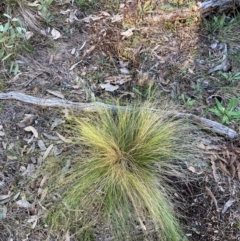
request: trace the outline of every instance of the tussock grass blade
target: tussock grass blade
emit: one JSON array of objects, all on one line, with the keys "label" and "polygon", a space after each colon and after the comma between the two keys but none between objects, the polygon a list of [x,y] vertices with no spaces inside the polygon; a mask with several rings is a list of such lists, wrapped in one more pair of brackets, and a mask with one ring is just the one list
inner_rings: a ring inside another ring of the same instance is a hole
[{"label": "tussock grass blade", "polygon": [[80,237],[85,237],[85,233],[95,225],[100,224],[110,228],[115,240],[142,240],[136,237],[137,226],[142,236],[146,235],[153,227],[160,241],[179,241],[185,240],[182,230],[171,206],[169,194],[170,188],[165,181],[172,176],[182,176],[182,171],[178,163],[187,158],[193,158],[190,147],[189,132],[191,128],[181,120],[172,119],[170,111],[159,110],[154,112],[150,111],[153,106],[145,103],[141,108],[137,106],[125,111],[119,109],[114,113],[108,110],[100,109],[98,113],[79,118],[75,116],[69,116],[69,127],[73,136],[73,141],[81,148],[82,152],[72,158],[72,166],[64,177],[60,177],[61,167],[55,172],[52,184],[52,191],[58,191],[61,195],[61,199],[49,213],[48,220],[53,230],[63,229],[78,233]]}]

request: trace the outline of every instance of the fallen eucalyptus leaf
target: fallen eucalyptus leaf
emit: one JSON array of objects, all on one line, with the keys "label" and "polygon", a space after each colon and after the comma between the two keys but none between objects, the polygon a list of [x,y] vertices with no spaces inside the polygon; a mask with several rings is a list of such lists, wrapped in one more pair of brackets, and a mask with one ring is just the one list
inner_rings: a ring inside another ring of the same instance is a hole
[{"label": "fallen eucalyptus leaf", "polygon": [[65,123],[65,121],[63,119],[59,118],[55,118],[54,121],[51,126],[51,130],[52,130],[59,125]]},{"label": "fallen eucalyptus leaf", "polygon": [[35,172],[35,168],[34,164],[28,164],[26,170],[21,174],[24,176],[30,176]]},{"label": "fallen eucalyptus leaf", "polygon": [[189,166],[188,169],[189,170],[194,173],[198,174],[199,175],[203,173],[203,171],[197,171],[195,167],[191,166]]},{"label": "fallen eucalyptus leaf", "polygon": [[8,151],[12,149],[15,145],[14,143],[10,143],[7,149]]},{"label": "fallen eucalyptus leaf", "polygon": [[31,208],[32,205],[27,201],[25,200],[18,200],[16,203],[19,207],[26,208],[26,209]]},{"label": "fallen eucalyptus leaf", "polygon": [[112,92],[118,89],[120,87],[118,85],[104,84],[100,84],[101,88],[106,90],[107,91]]},{"label": "fallen eucalyptus leaf", "polygon": [[44,154],[42,158],[42,160],[45,160],[49,155],[53,147],[53,144],[51,144],[47,149]]},{"label": "fallen eucalyptus leaf", "polygon": [[54,40],[55,40],[61,37],[61,33],[57,30],[54,28],[53,28],[51,32],[51,34]]},{"label": "fallen eucalyptus leaf", "polygon": [[25,128],[23,127],[29,126],[31,125],[35,117],[34,115],[30,114],[25,114],[23,120],[21,120],[17,125],[21,128]]},{"label": "fallen eucalyptus leaf", "polygon": [[232,206],[232,205],[235,201],[235,199],[232,199],[232,198],[228,200],[225,204],[222,210],[223,215],[227,210],[228,208]]},{"label": "fallen eucalyptus leaf", "polygon": [[72,140],[70,139],[68,139],[63,136],[57,132],[56,133],[61,140],[66,143],[72,143]]},{"label": "fallen eucalyptus leaf", "polygon": [[59,140],[59,138],[55,136],[50,135],[46,133],[43,133],[43,134],[47,139],[57,141]]},{"label": "fallen eucalyptus leaf", "polygon": [[33,215],[32,217],[31,215],[29,219],[27,219],[27,222],[30,223],[37,221],[35,220],[38,219],[38,216],[36,215]]},{"label": "fallen eucalyptus leaf", "polygon": [[129,70],[128,69],[124,67],[125,68],[121,68],[120,71],[122,74],[128,74],[126,75],[130,74]]},{"label": "fallen eucalyptus leaf", "polygon": [[7,208],[4,204],[3,206],[0,206],[0,220],[3,219],[7,218],[6,217],[7,212]]},{"label": "fallen eucalyptus leaf", "polygon": [[29,31],[28,30],[25,34],[27,40],[28,40],[34,35],[33,32]]},{"label": "fallen eucalyptus leaf", "polygon": [[21,192],[19,192],[15,194],[12,200],[14,201],[17,200]]},{"label": "fallen eucalyptus leaf", "polygon": [[64,95],[59,92],[55,91],[47,90],[47,92],[53,95],[58,97],[59,98],[64,99],[65,98]]},{"label": "fallen eucalyptus leaf", "polygon": [[0,195],[0,205],[3,204],[7,203],[11,200],[12,194],[8,194],[10,195]]},{"label": "fallen eucalyptus leaf", "polygon": [[41,151],[45,151],[47,149],[43,141],[42,140],[38,140],[37,145],[38,143],[38,147],[39,147]]},{"label": "fallen eucalyptus leaf", "polygon": [[133,30],[134,32],[135,28],[132,28],[128,29],[128,30],[121,33],[121,35],[127,38],[133,35]]},{"label": "fallen eucalyptus leaf", "polygon": [[28,126],[23,129],[28,132],[32,132],[35,138],[38,138],[38,133],[36,129],[32,126]]}]

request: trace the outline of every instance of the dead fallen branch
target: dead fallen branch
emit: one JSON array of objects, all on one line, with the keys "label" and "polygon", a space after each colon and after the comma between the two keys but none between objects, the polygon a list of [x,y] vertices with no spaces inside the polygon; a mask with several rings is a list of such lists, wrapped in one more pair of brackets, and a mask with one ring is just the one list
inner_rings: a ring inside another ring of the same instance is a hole
[{"label": "dead fallen branch", "polygon": [[[127,108],[123,106],[119,107],[113,105],[105,104],[101,102],[85,103],[73,102],[61,99],[55,98],[40,98],[32,96],[18,92],[9,92],[7,93],[0,93],[0,99],[3,100],[11,99],[21,101],[27,103],[36,105],[44,107],[52,107],[78,109],[84,111],[93,112],[97,112],[97,107],[101,107],[109,109],[115,111],[119,108],[123,110]],[[175,117],[180,118],[187,118],[197,125],[201,126],[210,130],[216,133],[226,136],[231,139],[238,137],[237,132],[230,128],[214,121],[201,117],[192,114],[184,113],[178,113],[174,113]]]},{"label": "dead fallen branch", "polygon": [[211,14],[216,12],[221,13],[234,10],[238,6],[240,6],[240,0],[209,0],[203,2],[196,5],[191,5],[190,7],[176,8],[172,8],[161,10],[163,9],[157,9],[152,16],[147,16],[148,20],[150,21],[150,20],[154,22],[171,21],[183,21],[191,17],[205,17],[210,15]]},{"label": "dead fallen branch", "polygon": [[219,11],[217,12],[223,12],[229,10],[233,10],[238,6],[240,5],[240,0],[210,0],[199,3],[199,12],[204,16],[208,15],[217,10]]}]

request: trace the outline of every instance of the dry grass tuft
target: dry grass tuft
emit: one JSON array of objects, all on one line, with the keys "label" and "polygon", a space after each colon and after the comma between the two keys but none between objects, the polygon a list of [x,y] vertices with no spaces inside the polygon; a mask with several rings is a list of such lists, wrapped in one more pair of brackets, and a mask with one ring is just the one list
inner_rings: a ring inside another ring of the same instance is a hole
[{"label": "dry grass tuft", "polygon": [[[72,167],[64,174],[60,166],[51,181],[52,191],[62,194],[59,203],[49,212],[48,221],[54,231],[59,230],[70,230],[78,234],[81,240],[91,240],[89,230],[96,224],[109,227],[114,236],[114,240],[142,240],[136,237],[136,227],[141,230],[141,237],[147,235],[148,231],[153,228],[161,241],[179,241],[185,240],[182,230],[171,206],[169,194],[170,188],[167,184],[167,179],[174,176],[181,177],[182,171],[180,161],[193,158],[193,150],[189,149],[190,143],[189,132],[191,127],[180,120],[171,119],[171,111],[160,110],[155,112],[149,110],[154,106],[145,103],[140,108],[136,106],[123,111],[119,108],[114,114],[108,110],[100,109],[98,115],[89,115],[85,118],[69,117],[69,126],[74,137],[74,142],[78,145],[85,146],[85,151],[80,152],[72,161]],[[56,168],[52,166],[52,170]]]}]

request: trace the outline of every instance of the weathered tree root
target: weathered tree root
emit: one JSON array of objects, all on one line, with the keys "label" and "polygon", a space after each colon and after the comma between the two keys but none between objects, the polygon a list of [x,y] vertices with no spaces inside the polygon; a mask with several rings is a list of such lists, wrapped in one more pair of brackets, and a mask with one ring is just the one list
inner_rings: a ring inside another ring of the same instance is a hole
[{"label": "weathered tree root", "polygon": [[[55,98],[41,98],[35,97],[25,94],[18,92],[10,92],[6,93],[0,93],[0,99],[2,100],[11,99],[21,101],[27,103],[36,105],[44,107],[52,107],[78,109],[83,111],[92,112],[97,112],[97,107],[101,107],[106,108],[110,110],[115,111],[120,108],[120,109],[124,110],[127,108],[123,106],[119,107],[114,105],[105,104],[101,102],[85,103],[73,102],[61,99]],[[192,114],[186,113],[182,113],[174,112],[174,116],[178,118],[186,118],[190,120],[195,124],[196,124],[221,135],[227,136],[227,137],[232,139],[238,137],[238,133],[234,130],[217,122],[201,117]]]}]

